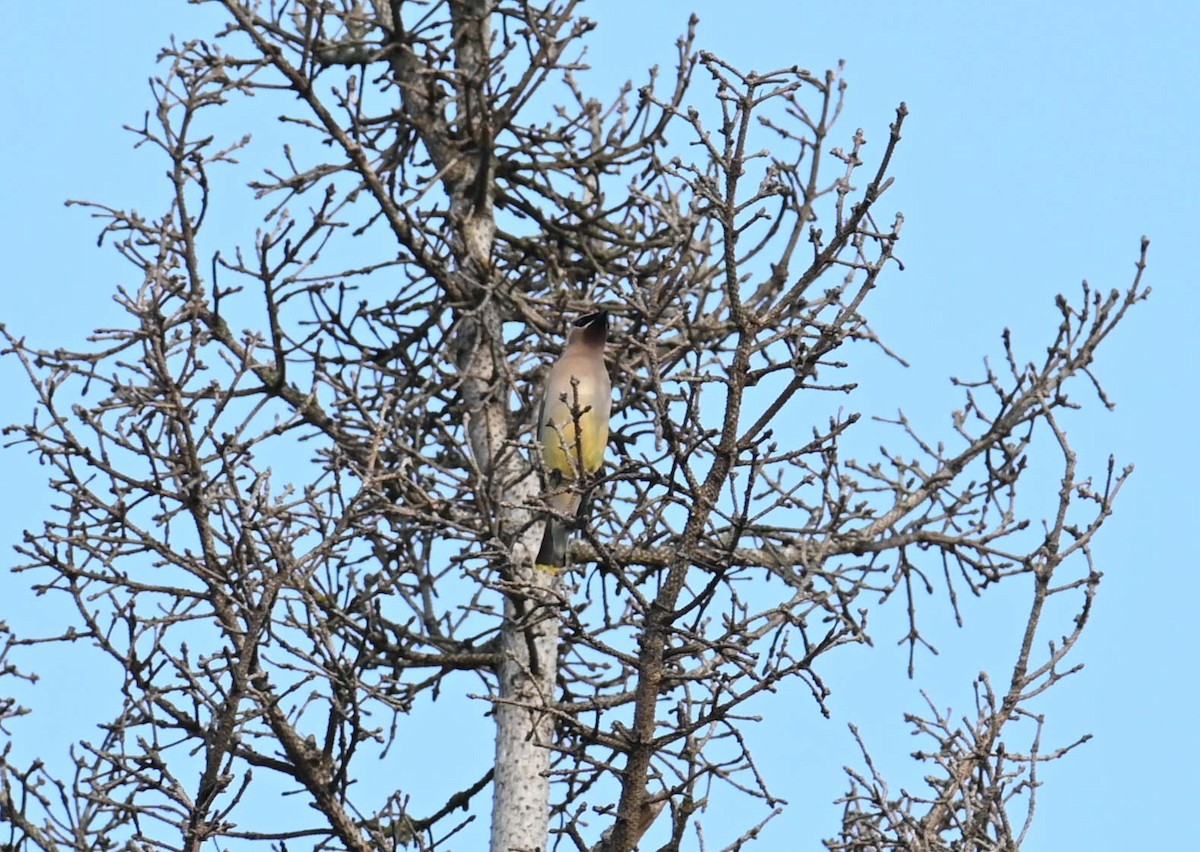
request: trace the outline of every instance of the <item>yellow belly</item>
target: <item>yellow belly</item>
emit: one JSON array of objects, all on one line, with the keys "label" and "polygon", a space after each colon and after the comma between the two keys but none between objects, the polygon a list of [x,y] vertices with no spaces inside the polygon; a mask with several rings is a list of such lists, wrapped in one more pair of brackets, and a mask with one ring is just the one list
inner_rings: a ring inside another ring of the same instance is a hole
[{"label": "yellow belly", "polygon": [[609,430],[607,418],[599,415],[596,411],[587,411],[579,416],[579,427],[577,435],[576,424],[569,406],[560,402],[553,405],[547,414],[541,437],[545,462],[548,468],[559,471],[569,478],[574,478],[580,470],[586,473],[592,473],[602,467]]}]

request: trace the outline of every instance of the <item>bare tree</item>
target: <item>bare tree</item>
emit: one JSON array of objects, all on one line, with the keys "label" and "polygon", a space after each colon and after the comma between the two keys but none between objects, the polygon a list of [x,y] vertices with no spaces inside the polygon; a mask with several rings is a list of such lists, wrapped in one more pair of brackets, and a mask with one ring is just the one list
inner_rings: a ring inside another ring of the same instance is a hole
[{"label": "bare tree", "polygon": [[[1100,578],[1089,548],[1128,472],[1113,465],[1098,483],[1081,473],[1059,419],[1077,385],[1108,403],[1090,369],[1097,347],[1141,298],[1145,245],[1128,289],[1058,300],[1057,330],[1038,363],[1024,360],[1005,334],[1002,359],[960,384],[964,402],[940,440],[919,436],[902,414],[881,425],[839,409],[855,386],[839,376],[854,341],[882,348],[864,312],[895,252],[903,218],[877,214],[907,112],[900,104],[883,145],[834,130],[846,88],[838,71],[747,73],[695,47],[695,21],[679,41],[677,66],[601,101],[583,91],[584,43],[593,25],[572,1],[490,0],[215,2],[229,22],[213,39],[172,42],[137,141],[168,161],[165,207],[155,217],[90,203],[108,241],[137,269],[138,286],[117,290],[129,322],[96,333],[84,349],[38,348],[6,329],[7,354],[22,361],[38,397],[35,417],[5,434],[45,462],[58,499],[46,522],[17,548],[36,589],[71,601],[72,620],[39,637],[8,637],[5,673],[18,677],[20,645],[54,641],[65,655],[103,654],[123,670],[122,705],[98,741],[75,744],[73,777],[0,758],[0,847],[15,850],[265,848],[440,849],[491,802],[492,850],[632,850],[652,825],[662,849],[681,848],[715,784],[763,802],[763,816],[721,841],[739,850],[782,806],[747,748],[746,703],[792,679],[808,685],[815,713],[825,711],[824,655],[842,645],[870,645],[869,615],[895,598],[907,607],[910,660],[925,643],[916,604],[938,586],[950,603],[1025,576],[1031,596],[1011,675],[978,678],[975,714],[956,721],[933,704],[907,717],[925,740],[928,790],[893,792],[864,745],[830,850],[1017,849],[1033,818],[1039,766],[1073,746],[1045,746],[1031,700],[1066,676]],[[600,306],[615,316],[609,367],[617,390],[609,459],[572,548],[573,568],[556,575],[532,567],[546,512],[533,443],[539,380],[560,349],[566,321]],[[495,755],[474,766],[439,766],[461,780],[441,807],[418,814],[407,797],[431,771],[388,752],[398,733],[433,699],[479,701],[495,724]],[[291,141],[265,171],[239,160],[266,157],[247,135],[227,138],[215,116],[249,98],[263,116],[281,115]],[[1034,442],[1056,451],[1063,472],[1054,510],[1039,522],[1016,497]],[[248,185],[265,219],[256,234],[227,246],[213,219],[244,203]],[[864,429],[892,430],[878,456],[851,459],[839,446]],[[282,790],[297,793],[286,828],[254,804]],[[1046,603],[1061,595],[1075,610],[1065,626],[1048,621]],[[22,708],[0,702],[0,723],[15,731]],[[388,784],[354,782],[384,761]]]}]

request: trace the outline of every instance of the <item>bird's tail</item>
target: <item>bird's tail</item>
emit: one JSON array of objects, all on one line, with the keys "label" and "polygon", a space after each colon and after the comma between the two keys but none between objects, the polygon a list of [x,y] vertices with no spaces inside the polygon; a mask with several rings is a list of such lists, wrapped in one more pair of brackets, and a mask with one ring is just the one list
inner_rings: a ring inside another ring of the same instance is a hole
[{"label": "bird's tail", "polygon": [[569,529],[567,525],[556,517],[547,517],[541,545],[535,560],[536,568],[556,573],[565,566],[569,541]]}]

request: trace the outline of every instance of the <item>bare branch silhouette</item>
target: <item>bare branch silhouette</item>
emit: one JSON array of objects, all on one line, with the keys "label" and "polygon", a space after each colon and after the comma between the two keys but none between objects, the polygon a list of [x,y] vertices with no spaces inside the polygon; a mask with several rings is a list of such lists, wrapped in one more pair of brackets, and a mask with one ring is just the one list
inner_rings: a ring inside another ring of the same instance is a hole
[{"label": "bare branch silhouette", "polygon": [[[748,748],[748,702],[795,680],[809,688],[813,714],[827,713],[826,654],[875,641],[869,616],[896,599],[908,614],[909,675],[930,639],[919,621],[925,591],[941,587],[957,617],[959,598],[1028,577],[1029,617],[1012,635],[1013,673],[980,673],[973,714],[953,719],[935,700],[909,714],[929,788],[894,791],[864,740],[829,850],[1018,849],[1034,815],[1039,767],[1085,741],[1047,746],[1031,700],[1079,668],[1072,655],[1101,579],[1090,548],[1130,470],[1110,461],[1102,483],[1084,475],[1059,417],[1092,393],[1109,406],[1091,366],[1099,345],[1144,296],[1145,243],[1128,289],[1061,298],[1044,359],[1028,362],[1005,332],[1002,356],[968,379],[946,435],[920,435],[903,413],[826,410],[829,398],[860,405],[845,371],[857,342],[896,358],[867,322],[871,294],[894,267],[904,217],[882,211],[908,110],[900,104],[881,143],[836,127],[846,92],[841,70],[746,73],[696,46],[696,19],[679,40],[675,66],[601,100],[584,89],[589,21],[577,1],[463,0],[257,3],[218,0],[228,23],[214,38],[176,41],[163,49],[153,108],[131,132],[169,171],[155,215],[82,201],[138,282],[115,290],[127,320],[75,347],[35,344],[4,328],[5,356],[21,361],[38,401],[34,417],[4,429],[8,445],[40,458],[57,502],[17,548],[32,588],[70,603],[71,616],[39,636],[3,635],[2,672],[21,678],[21,649],[46,642],[83,661],[104,658],[122,671],[119,713],[101,721],[102,739],[73,744],[71,778],[0,755],[0,848],[45,850],[250,848],[343,850],[444,849],[476,818],[490,825],[492,850],[633,850],[651,830],[663,849],[681,849],[714,785],[741,792],[764,810],[720,841],[741,850],[786,806]],[[556,575],[532,565],[549,510],[536,458],[538,389],[572,319],[599,308],[612,314],[608,369],[616,391],[607,466],[590,486],[592,506],[571,547],[572,568]],[[470,765],[438,767],[456,792],[426,813],[411,808],[429,770],[398,753],[397,736],[437,700],[475,702],[497,745]],[[1061,459],[1061,486],[1048,516],[1021,498],[1033,446]],[[212,114],[240,104],[286,129],[282,151],[245,133],[228,139]],[[215,224],[242,206],[262,213],[261,226],[232,238]],[[256,802],[287,792],[294,817],[281,827]],[[0,698],[0,732],[13,737],[26,710]],[[877,455],[849,454],[842,445],[865,434],[885,436]],[[1055,598],[1075,608],[1065,627],[1046,607]],[[383,762],[387,785],[359,781]]]}]

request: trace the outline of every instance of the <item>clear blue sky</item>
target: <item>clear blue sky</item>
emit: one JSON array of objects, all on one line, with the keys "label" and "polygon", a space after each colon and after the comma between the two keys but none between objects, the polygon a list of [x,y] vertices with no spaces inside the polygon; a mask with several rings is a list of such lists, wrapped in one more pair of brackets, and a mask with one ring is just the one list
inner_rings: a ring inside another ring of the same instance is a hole
[{"label": "clear blue sky", "polygon": [[[1096,367],[1118,409],[1074,421],[1071,436],[1086,468],[1099,473],[1109,453],[1138,467],[1095,551],[1105,577],[1093,619],[1074,658],[1088,667],[1037,706],[1048,714],[1051,745],[1091,731],[1096,739],[1063,762],[1046,768],[1030,850],[1176,849],[1179,813],[1192,812],[1200,744],[1194,717],[1200,661],[1197,560],[1189,541],[1195,530],[1197,378],[1200,373],[1200,294],[1195,271],[1196,225],[1200,218],[1200,3],[896,3],[640,2],[605,0],[584,7],[601,25],[590,53],[597,91],[669,59],[691,9],[701,17],[699,44],[740,66],[763,71],[796,63],[817,71],[844,59],[850,87],[842,132],[863,126],[877,154],[898,101],[906,100],[911,114],[893,171],[897,184],[882,206],[907,216],[899,253],[907,265],[878,292],[871,315],[884,340],[914,365],[906,372],[889,367],[881,400],[949,433],[949,374],[969,372],[983,355],[997,355],[1000,329],[1010,325],[1028,357],[1035,357],[1054,326],[1053,295],[1076,292],[1083,277],[1102,289],[1128,286],[1141,234],[1152,238],[1148,279],[1155,291],[1103,349]],[[114,3],[11,3],[0,38],[0,98],[7,128],[0,138],[0,243],[6,265],[0,321],[42,345],[80,348],[89,329],[117,316],[110,294],[130,273],[111,251],[95,249],[96,224],[63,199],[82,198],[147,209],[161,193],[162,161],[133,152],[122,123],[136,124],[151,102],[146,84],[157,48],[171,35],[209,35],[208,14],[168,0]],[[864,727],[885,772],[907,778],[912,771],[903,709],[919,709],[917,686],[965,712],[970,680],[982,665],[1007,675],[1020,621],[1003,606],[971,610],[965,630],[942,633],[943,656],[924,665],[915,684],[900,677],[901,658],[884,648],[875,667],[835,680],[834,721],[775,728],[765,759],[795,809],[769,829],[757,849],[782,850],[834,832],[830,799],[842,790],[839,765],[854,758],[844,724],[868,703]],[[45,682],[27,698],[55,725],[16,723],[17,738],[46,737],[45,750],[62,749],[49,738],[55,729],[91,737],[75,709],[95,682],[70,668],[78,658],[38,658]],[[46,513],[40,467],[10,451],[1,454],[0,545],[9,545]],[[39,605],[21,589],[25,579],[0,574],[0,617],[26,629],[37,622]],[[0,363],[4,422],[26,418],[29,398],[12,363]]]}]

